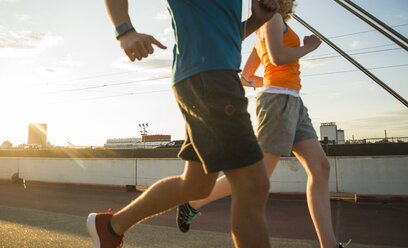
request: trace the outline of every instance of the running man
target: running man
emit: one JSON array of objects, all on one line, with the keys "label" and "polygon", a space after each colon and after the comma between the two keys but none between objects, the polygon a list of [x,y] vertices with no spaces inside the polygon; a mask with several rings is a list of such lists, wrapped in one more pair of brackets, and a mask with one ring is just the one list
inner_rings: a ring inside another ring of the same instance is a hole
[{"label": "running man", "polygon": [[[263,248],[270,247],[265,218],[265,206],[269,188],[269,182],[263,161],[263,155],[255,136],[247,109],[247,100],[244,95],[244,91],[238,75],[241,59],[241,40],[259,28],[274,15],[277,6],[274,0],[252,0],[252,16],[245,22],[241,24],[242,0],[166,0],[171,15],[176,43],[174,48],[173,77],[173,90],[186,123],[186,138],[178,156],[186,162],[184,175],[166,178],[157,182],[141,195],[118,212],[92,213],[88,216],[87,227],[96,247],[117,247],[122,244],[123,234],[137,223],[173,208],[182,203],[207,197],[211,192],[220,171],[224,172],[232,188],[231,221],[231,230],[235,246],[249,248]],[[105,0],[108,12],[115,27],[120,45],[131,61],[140,60],[153,53],[153,45],[165,49],[163,45],[150,35],[138,33],[130,23],[127,0]]]},{"label": "running man", "polygon": [[[337,243],[332,226],[328,183],[330,166],[318,140],[307,111],[299,95],[301,84],[299,66],[299,59],[318,48],[321,42],[315,35],[306,36],[303,41],[304,45],[300,47],[300,39],[287,23],[290,19],[294,6],[294,0],[277,0],[279,13],[275,15],[256,32],[258,39],[247,61],[243,71],[244,77],[254,82],[254,86],[263,88],[256,98],[256,113],[258,121],[258,127],[257,134],[259,142],[264,154],[264,160],[268,176],[271,176],[282,155],[289,155],[292,151],[306,170],[308,176],[307,187],[307,200],[309,209],[321,246],[325,248],[345,247],[346,245]],[[205,199],[194,201],[180,205],[177,212],[177,221],[180,231],[188,232],[191,221],[200,214],[198,209],[212,201],[219,199],[231,194],[231,188],[227,179],[223,176],[218,179],[212,193]],[[264,78],[254,75],[261,62],[264,68]],[[251,86],[243,77],[242,83],[247,86]]]}]

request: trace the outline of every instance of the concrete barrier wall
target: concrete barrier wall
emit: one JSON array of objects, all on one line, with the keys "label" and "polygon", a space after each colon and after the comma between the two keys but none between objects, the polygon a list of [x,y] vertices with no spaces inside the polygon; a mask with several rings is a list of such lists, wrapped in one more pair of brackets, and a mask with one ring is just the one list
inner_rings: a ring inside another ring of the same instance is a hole
[{"label": "concrete barrier wall", "polygon": [[19,163],[21,159],[15,158],[0,158],[0,179],[7,180],[11,180],[11,179],[13,175],[14,174],[19,172]]},{"label": "concrete barrier wall", "polygon": [[339,192],[357,192],[364,195],[408,195],[408,156],[395,156],[389,157],[385,156],[383,157],[355,157],[337,158],[336,160],[337,176],[338,188]]},{"label": "concrete barrier wall", "polygon": [[184,169],[184,162],[178,159],[137,159],[137,185],[150,186],[159,180],[166,177],[171,176],[179,175],[183,173]]},{"label": "concrete barrier wall", "polygon": [[[27,180],[54,183],[72,183],[89,184],[112,185],[136,185],[136,161],[133,159],[69,159],[47,158],[0,158],[0,171],[9,171],[9,173],[2,173],[0,179],[10,179],[10,171],[18,172],[20,178]],[[9,169],[4,169],[8,167],[12,167]],[[17,169],[15,165],[17,163]]]},{"label": "concrete barrier wall", "polygon": [[[184,167],[184,162],[177,159],[80,159],[32,158],[0,158],[0,179],[10,180],[14,173],[19,173],[19,177],[26,180],[56,183],[74,183],[121,186],[128,185],[136,185],[149,186],[163,178],[183,173]],[[329,186],[331,192],[344,192],[368,195],[399,195],[408,196],[408,156],[379,156],[377,157],[330,157],[329,161],[331,166]],[[270,180],[271,184],[270,192],[279,193],[304,193],[306,188],[307,176],[301,164],[294,158],[282,158],[278,164]]]}]

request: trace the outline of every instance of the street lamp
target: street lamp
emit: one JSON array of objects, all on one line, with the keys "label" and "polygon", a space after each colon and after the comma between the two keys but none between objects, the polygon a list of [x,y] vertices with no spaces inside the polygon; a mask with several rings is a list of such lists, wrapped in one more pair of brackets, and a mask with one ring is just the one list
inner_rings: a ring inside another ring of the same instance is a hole
[{"label": "street lamp", "polygon": [[147,134],[148,123],[142,123],[138,124],[141,130],[140,131],[142,138],[142,140],[144,144],[144,149],[145,147],[145,142]]}]

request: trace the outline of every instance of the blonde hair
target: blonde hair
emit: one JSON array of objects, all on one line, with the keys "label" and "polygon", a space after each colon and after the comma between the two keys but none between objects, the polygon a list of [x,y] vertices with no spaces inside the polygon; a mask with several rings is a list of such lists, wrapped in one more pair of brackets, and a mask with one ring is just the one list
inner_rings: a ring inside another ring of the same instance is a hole
[{"label": "blonde hair", "polygon": [[290,20],[294,11],[294,9],[296,6],[295,0],[277,0],[278,5],[279,3],[278,14],[279,12],[282,16],[285,22]]},{"label": "blonde hair", "polygon": [[[297,5],[298,4],[294,1],[296,0],[276,0],[276,1],[279,5],[279,7],[277,11],[282,17],[285,22],[289,21],[294,13],[294,10]],[[259,38],[263,38],[263,33],[262,35],[261,29],[263,26],[260,27],[260,28],[255,31],[255,33]]]}]

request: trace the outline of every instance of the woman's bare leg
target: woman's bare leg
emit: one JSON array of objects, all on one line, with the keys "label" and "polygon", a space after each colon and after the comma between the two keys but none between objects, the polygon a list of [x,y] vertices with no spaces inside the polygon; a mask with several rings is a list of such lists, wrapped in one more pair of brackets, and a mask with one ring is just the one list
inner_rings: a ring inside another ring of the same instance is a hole
[{"label": "woman's bare leg", "polygon": [[[190,206],[194,208],[194,209],[198,209],[207,204],[211,202],[225,197],[231,195],[231,188],[229,183],[227,179],[224,174],[224,176],[218,178],[214,187],[209,197],[199,200],[189,202]],[[264,162],[268,177],[270,178],[280,158],[280,156],[281,155],[264,152]]]},{"label": "woman's bare leg", "polygon": [[326,248],[333,248],[338,246],[334,232],[332,223],[331,214],[329,194],[329,188],[328,184],[329,178],[330,165],[322,148],[320,143],[314,138],[312,139],[308,139],[295,143],[293,147],[293,151],[296,156],[305,169],[308,175],[307,186],[307,200],[310,214],[316,230],[320,243],[321,247]]}]

